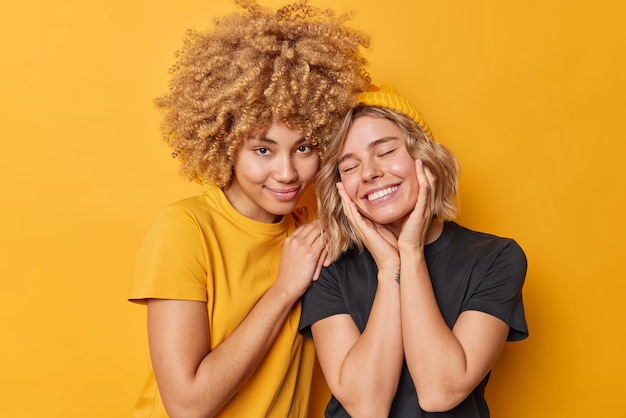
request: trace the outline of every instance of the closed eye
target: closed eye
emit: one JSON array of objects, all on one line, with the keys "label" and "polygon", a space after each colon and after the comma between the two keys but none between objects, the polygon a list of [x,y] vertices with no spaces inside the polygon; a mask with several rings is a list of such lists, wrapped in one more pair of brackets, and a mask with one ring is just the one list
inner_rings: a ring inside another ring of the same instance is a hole
[{"label": "closed eye", "polygon": [[391,148],[393,149],[388,149],[384,150],[377,155],[380,157],[384,157],[389,156],[394,154],[399,148]]},{"label": "closed eye", "polygon": [[346,164],[342,165],[338,168],[340,174],[349,174],[353,172],[358,168],[358,164],[352,163],[354,164]]}]

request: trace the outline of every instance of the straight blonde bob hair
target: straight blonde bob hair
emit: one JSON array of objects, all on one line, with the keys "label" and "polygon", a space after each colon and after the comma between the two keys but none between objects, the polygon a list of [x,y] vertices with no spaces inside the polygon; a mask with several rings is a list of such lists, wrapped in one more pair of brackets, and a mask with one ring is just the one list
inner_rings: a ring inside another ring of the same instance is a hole
[{"label": "straight blonde bob hair", "polygon": [[354,121],[361,117],[368,116],[387,119],[397,125],[404,135],[406,148],[411,156],[416,159],[421,159],[437,179],[435,186],[435,203],[434,216],[446,220],[456,219],[458,211],[456,201],[458,188],[459,168],[457,160],[448,148],[430,138],[413,119],[402,113],[383,107],[358,104],[347,113],[337,134],[326,150],[321,168],[315,179],[319,220],[326,236],[329,254],[334,260],[351,247],[355,246],[362,252],[363,244],[349,222],[343,211],[343,206],[335,184],[341,181],[337,163],[348,132]]}]

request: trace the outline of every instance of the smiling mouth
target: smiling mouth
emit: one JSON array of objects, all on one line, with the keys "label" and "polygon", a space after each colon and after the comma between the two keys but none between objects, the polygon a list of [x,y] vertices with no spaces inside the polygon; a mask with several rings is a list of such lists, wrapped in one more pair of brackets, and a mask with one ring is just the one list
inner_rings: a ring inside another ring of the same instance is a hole
[{"label": "smiling mouth", "polygon": [[266,188],[275,198],[281,201],[290,201],[298,197],[299,192],[300,188],[298,186],[297,188],[285,189],[287,190]]},{"label": "smiling mouth", "polygon": [[377,191],[368,195],[367,196],[367,200],[371,202],[372,201],[379,199],[388,195],[392,193],[398,189],[400,187],[396,186],[392,186],[378,191]]}]

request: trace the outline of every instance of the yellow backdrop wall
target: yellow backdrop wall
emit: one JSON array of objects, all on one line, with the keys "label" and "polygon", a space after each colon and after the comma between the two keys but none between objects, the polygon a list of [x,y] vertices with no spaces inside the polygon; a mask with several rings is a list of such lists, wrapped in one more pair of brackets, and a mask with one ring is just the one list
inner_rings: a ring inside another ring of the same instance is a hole
[{"label": "yellow backdrop wall", "polygon": [[[626,268],[624,263],[626,152],[622,121],[626,108],[626,33],[622,28],[626,7],[620,0],[494,2],[318,0],[313,4],[358,12],[353,24],[372,34],[371,72],[376,82],[392,82],[419,106],[438,138],[456,152],[462,168],[460,222],[470,227],[518,239],[530,261],[524,297],[531,334],[529,340],[508,345],[492,376],[487,395],[495,417],[626,417],[622,396],[626,371],[623,301],[626,290]],[[212,17],[236,9],[231,0],[183,2],[38,0],[4,3],[0,19],[0,41],[3,57],[0,69],[1,114],[0,191],[0,336],[0,415],[8,417],[129,417],[148,361],[144,309],[125,301],[139,244],[157,210],[165,204],[198,191],[199,186],[184,183],[158,134],[159,116],[151,101],[166,89],[167,70],[187,28],[206,29]],[[267,0],[262,3],[274,7],[283,1]]]}]

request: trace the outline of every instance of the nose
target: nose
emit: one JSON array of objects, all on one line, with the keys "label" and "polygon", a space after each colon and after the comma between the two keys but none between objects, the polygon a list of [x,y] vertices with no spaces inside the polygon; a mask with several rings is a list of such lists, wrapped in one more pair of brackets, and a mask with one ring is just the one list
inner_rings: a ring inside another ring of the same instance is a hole
[{"label": "nose", "polygon": [[366,161],[362,162],[362,166],[361,173],[362,181],[366,182],[375,180],[381,177],[383,174],[381,167],[374,161]]},{"label": "nose", "polygon": [[296,181],[298,178],[298,172],[296,168],[295,164],[291,156],[285,156],[278,158],[276,162],[275,173],[275,178],[279,181],[283,183],[290,183]]}]

